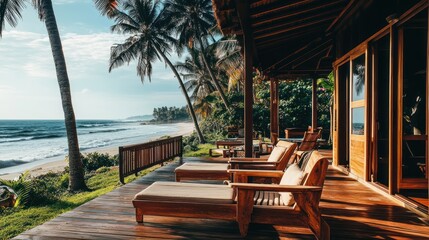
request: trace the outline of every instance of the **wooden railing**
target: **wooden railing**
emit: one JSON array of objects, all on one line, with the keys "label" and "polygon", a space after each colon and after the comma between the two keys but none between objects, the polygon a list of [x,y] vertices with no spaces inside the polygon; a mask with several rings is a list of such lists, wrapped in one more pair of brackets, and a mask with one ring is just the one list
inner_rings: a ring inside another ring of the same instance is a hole
[{"label": "wooden railing", "polygon": [[182,136],[178,136],[176,137],[170,138],[141,144],[119,147],[119,171],[120,179],[121,183],[124,183],[124,178],[129,175],[136,174],[140,171],[150,167],[164,162],[175,157],[182,157]]}]

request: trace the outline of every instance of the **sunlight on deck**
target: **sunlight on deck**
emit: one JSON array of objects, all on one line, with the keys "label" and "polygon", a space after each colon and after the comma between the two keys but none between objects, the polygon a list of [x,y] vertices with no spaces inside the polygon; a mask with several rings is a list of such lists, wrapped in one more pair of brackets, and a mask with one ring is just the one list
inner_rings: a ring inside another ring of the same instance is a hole
[{"label": "sunlight on deck", "polygon": [[[155,181],[174,181],[174,175],[173,170],[180,164],[176,161],[161,168],[139,179],[105,195],[95,199],[42,225],[21,234],[15,239],[27,239],[31,238],[44,239],[56,239],[60,238],[75,239],[129,239],[138,238],[177,239],[235,239],[240,238],[239,230],[235,222],[214,220],[151,216],[145,216],[145,222],[142,226],[135,222],[134,210],[131,200],[135,194]],[[331,228],[331,239],[370,239],[379,238],[386,239],[393,238],[428,239],[429,227],[419,220],[418,216],[359,183],[336,170],[329,168],[321,203],[320,202],[322,213]],[[306,227],[275,226],[258,224],[251,224],[248,239],[275,239],[279,238],[306,239],[313,239],[314,237]],[[187,158],[183,161],[197,161],[193,158]]]}]

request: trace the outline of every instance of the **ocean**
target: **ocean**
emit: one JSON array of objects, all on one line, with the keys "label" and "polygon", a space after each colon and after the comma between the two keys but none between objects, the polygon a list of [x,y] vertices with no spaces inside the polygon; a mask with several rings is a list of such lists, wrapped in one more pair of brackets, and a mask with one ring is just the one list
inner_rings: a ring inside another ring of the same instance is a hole
[{"label": "ocean", "polygon": [[[17,172],[22,170],[22,165],[26,166],[26,169],[45,163],[54,159],[62,158],[68,154],[65,126],[63,120],[0,120],[0,175],[7,173]],[[80,150],[82,151],[90,149],[109,147],[146,142],[151,139],[175,133],[179,130],[177,124],[144,125],[139,122],[133,121],[93,120],[77,120],[77,129],[78,133]]]}]

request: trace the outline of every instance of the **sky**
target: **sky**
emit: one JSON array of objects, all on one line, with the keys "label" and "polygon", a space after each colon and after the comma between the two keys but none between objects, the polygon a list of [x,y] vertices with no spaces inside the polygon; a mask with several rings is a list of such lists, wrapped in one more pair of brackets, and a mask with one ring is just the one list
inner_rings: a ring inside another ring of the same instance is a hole
[{"label": "sky", "polygon": [[[139,115],[152,114],[153,108],[164,106],[185,106],[186,102],[182,94],[177,80],[170,69],[166,68],[164,63],[158,62],[153,65],[152,82],[146,78],[143,84],[136,72],[134,62],[108,72],[108,63],[111,45],[115,43],[121,43],[126,37],[110,33],[110,27],[114,22],[100,15],[91,0],[53,0],[57,22],[61,36],[70,81],[74,110],[77,119],[122,119],[127,117]],[[44,23],[38,20],[36,11],[29,5],[23,12],[23,18],[15,29],[7,25],[0,41],[0,119],[64,119],[57,79],[48,37]],[[173,63],[179,61],[178,56],[172,55],[171,59]]]}]

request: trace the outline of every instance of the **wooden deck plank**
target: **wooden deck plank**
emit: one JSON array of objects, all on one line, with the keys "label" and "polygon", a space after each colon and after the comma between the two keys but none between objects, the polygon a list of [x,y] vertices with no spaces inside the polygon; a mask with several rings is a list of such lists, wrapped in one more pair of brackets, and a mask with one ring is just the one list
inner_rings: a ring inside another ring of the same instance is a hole
[{"label": "wooden deck plank", "polygon": [[[237,223],[233,222],[217,220],[151,216],[145,216],[145,224],[139,224],[135,223],[135,213],[131,201],[135,194],[155,181],[174,181],[174,170],[180,163],[173,162],[135,181],[93,200],[42,225],[25,232],[15,238],[17,239],[124,239],[240,239]],[[331,168],[330,167],[320,205],[322,213],[331,228],[331,235],[332,239],[428,239],[429,226],[420,220],[417,215],[397,205],[383,196],[367,188],[358,182]],[[277,226],[257,224],[251,224],[248,239],[315,239],[309,229],[304,226]],[[198,161],[194,157],[183,161]]]}]

